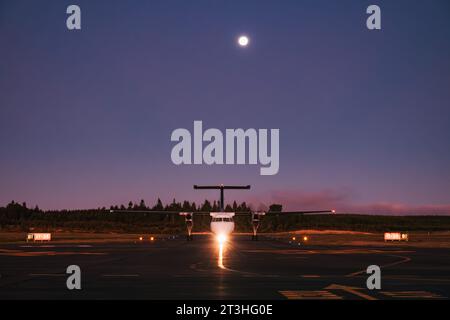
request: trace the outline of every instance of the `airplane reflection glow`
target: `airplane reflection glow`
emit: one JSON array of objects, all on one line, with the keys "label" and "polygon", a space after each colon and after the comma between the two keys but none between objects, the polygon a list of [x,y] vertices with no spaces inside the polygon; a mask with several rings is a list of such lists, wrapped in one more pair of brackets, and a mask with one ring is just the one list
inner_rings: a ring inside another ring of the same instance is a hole
[{"label": "airplane reflection glow", "polygon": [[219,243],[219,248],[218,263],[218,267],[222,269],[225,269],[225,266],[223,264],[223,251],[224,243]]},{"label": "airplane reflection glow", "polygon": [[217,240],[219,245],[218,262],[218,267],[222,269],[226,269],[223,263],[223,258],[224,248],[227,238],[225,235],[221,234],[217,236]]}]

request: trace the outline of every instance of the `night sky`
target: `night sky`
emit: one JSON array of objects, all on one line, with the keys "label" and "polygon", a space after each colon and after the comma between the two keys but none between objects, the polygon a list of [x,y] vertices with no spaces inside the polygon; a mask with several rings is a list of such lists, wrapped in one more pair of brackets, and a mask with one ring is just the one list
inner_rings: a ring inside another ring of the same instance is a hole
[{"label": "night sky", "polygon": [[[93,208],[143,199],[152,205],[159,196],[163,201],[217,199],[217,191],[193,191],[192,184],[252,184],[252,190],[228,192],[226,198],[250,202],[256,206],[280,201],[288,209],[324,209],[368,213],[450,213],[450,4],[449,0],[415,1],[343,1],[257,0],[69,1],[34,1],[0,0],[0,206],[15,200],[46,209],[73,208]],[[175,128],[188,128],[192,133],[194,120],[202,120],[204,128],[280,128],[280,172],[274,176],[260,176],[259,165],[236,166],[174,165],[170,157],[172,146],[170,135]],[[380,5],[382,12],[382,31],[369,31],[366,27],[366,7],[371,4]],[[82,31],[69,31],[66,27],[66,7],[78,3],[82,12]],[[240,33],[250,36],[250,46],[241,49],[235,42]]]}]

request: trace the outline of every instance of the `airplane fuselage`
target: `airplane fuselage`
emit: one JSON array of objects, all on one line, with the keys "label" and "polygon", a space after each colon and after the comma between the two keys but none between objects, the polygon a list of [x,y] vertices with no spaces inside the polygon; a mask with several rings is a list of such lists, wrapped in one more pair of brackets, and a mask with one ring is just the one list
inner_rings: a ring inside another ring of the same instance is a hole
[{"label": "airplane fuselage", "polygon": [[210,214],[212,218],[210,228],[211,226],[211,232],[217,236],[220,236],[227,237],[234,231],[235,225],[233,218],[234,216],[234,212],[211,212]]}]

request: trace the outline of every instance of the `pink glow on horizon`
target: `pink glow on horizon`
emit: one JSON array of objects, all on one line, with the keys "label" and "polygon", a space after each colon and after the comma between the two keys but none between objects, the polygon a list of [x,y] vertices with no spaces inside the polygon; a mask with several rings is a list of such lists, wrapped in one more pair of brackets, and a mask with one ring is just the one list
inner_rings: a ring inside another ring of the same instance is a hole
[{"label": "pink glow on horizon", "polygon": [[328,189],[316,192],[281,190],[264,193],[258,196],[250,197],[250,202],[255,209],[260,209],[267,210],[269,205],[273,203],[283,204],[283,210],[336,210],[337,213],[374,214],[399,215],[450,215],[450,204],[434,204],[412,205],[401,203],[385,202],[363,203],[356,203],[352,198],[352,193],[348,190],[341,192]]}]

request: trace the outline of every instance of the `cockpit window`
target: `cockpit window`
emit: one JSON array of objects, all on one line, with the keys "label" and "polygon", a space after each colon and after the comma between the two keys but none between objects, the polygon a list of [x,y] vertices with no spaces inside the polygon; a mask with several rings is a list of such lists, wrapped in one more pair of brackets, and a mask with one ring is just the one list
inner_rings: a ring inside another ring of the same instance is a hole
[{"label": "cockpit window", "polygon": [[234,220],[231,218],[220,218],[214,217],[213,219],[212,217],[212,222],[231,222]]}]

